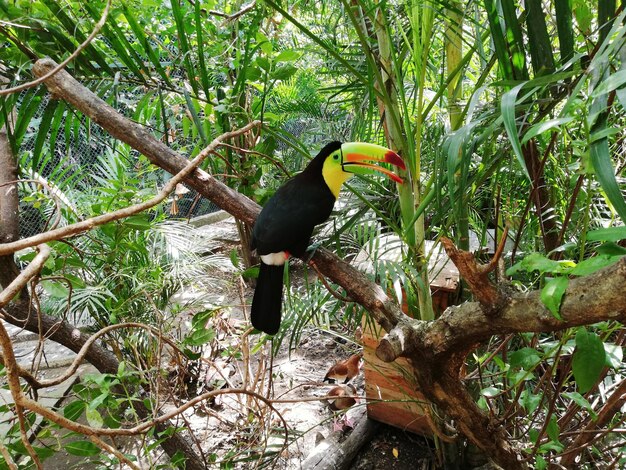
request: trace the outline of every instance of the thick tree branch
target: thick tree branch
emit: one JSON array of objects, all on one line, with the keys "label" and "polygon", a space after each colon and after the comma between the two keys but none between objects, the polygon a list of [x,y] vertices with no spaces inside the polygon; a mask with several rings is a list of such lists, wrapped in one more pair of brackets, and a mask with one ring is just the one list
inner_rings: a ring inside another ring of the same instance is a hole
[{"label": "thick tree branch", "polygon": [[572,327],[591,324],[606,320],[615,320],[624,323],[626,319],[626,297],[624,293],[626,285],[626,257],[615,264],[591,275],[570,280],[560,310],[562,321],[555,318],[540,300],[540,291],[533,291],[523,294],[515,294],[508,297],[504,306],[494,315],[486,315],[478,302],[470,302],[449,308],[438,320],[428,325],[420,341],[435,354],[466,347],[486,340],[494,335],[521,332],[544,332],[557,331]]},{"label": "thick tree branch", "polygon": [[13,253],[19,250],[51,241],[66,238],[87,231],[104,224],[142,212],[155,206],[165,200],[168,195],[175,190],[177,184],[189,176],[201,163],[209,155],[225,140],[249,131],[251,129],[260,125],[260,121],[254,121],[239,129],[225,133],[216,138],[192,160],[187,164],[167,182],[159,193],[147,201],[94,217],[75,223],[12,242],[0,244],[0,256]]},{"label": "thick tree branch", "polygon": [[[190,162],[158,140],[144,127],[123,117],[114,109],[77,81],[65,70],[60,72],[46,80],[45,84],[53,95],[66,101],[110,133],[114,137],[126,143],[143,154],[154,164],[173,174],[178,173]],[[260,210],[259,206],[252,201],[222,183],[201,169],[196,169],[191,175],[185,178],[185,183],[239,219],[247,223],[252,224]],[[38,61],[33,67],[34,74],[40,76],[53,69],[57,65],[52,59],[46,58]]]}]

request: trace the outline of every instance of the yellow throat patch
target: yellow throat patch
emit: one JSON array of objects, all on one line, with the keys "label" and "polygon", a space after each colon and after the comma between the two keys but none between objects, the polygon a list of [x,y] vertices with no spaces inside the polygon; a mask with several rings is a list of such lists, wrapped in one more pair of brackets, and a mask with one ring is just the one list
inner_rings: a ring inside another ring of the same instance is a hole
[{"label": "yellow throat patch", "polygon": [[339,153],[336,152],[327,157],[323,164],[322,173],[324,180],[336,199],[338,198],[341,187],[354,174],[346,172],[341,167],[340,158],[333,158]]}]

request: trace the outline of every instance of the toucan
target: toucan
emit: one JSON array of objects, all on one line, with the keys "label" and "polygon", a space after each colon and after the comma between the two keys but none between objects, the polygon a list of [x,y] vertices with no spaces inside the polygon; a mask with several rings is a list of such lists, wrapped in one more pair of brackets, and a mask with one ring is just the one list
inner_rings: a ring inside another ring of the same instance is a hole
[{"label": "toucan", "polygon": [[315,226],[323,222],[329,217],[342,186],[353,174],[361,174],[381,172],[400,184],[403,180],[390,170],[367,162],[386,162],[405,170],[404,163],[398,154],[384,147],[374,144],[357,142],[345,143],[335,141],[326,145],[302,172],[285,182],[266,203],[256,220],[252,233],[251,248],[256,251],[261,260],[259,273],[251,307],[251,322],[254,327],[270,335],[277,334],[281,320],[284,265],[290,256],[303,257],[306,253]]}]

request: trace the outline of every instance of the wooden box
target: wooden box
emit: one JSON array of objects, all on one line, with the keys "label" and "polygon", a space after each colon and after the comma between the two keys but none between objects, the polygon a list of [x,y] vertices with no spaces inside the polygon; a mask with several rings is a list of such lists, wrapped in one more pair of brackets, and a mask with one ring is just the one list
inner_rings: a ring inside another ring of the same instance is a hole
[{"label": "wooden box", "polygon": [[[377,358],[375,352],[380,340],[386,334],[379,325],[365,318],[362,327],[362,336],[365,384],[368,417],[421,435],[433,435],[424,415],[423,406],[428,406],[413,380],[410,365],[406,359],[400,358],[391,363],[386,363]],[[426,241],[426,249],[431,255],[429,259],[429,277],[434,310],[436,315],[440,314],[453,302],[458,290],[459,282],[459,272],[447,256],[434,242]],[[391,259],[394,250],[388,250],[384,258]],[[403,311],[407,314],[406,298],[403,294]],[[361,265],[362,269],[368,267]]]},{"label": "wooden box", "polygon": [[365,387],[368,417],[387,424],[422,435],[431,435],[430,428],[425,418],[422,406],[425,402],[423,396],[416,391],[417,387],[412,381],[411,368],[406,359],[400,358],[391,363],[383,362],[374,354],[380,338],[385,334],[377,324],[372,325],[370,321],[369,324],[363,324],[363,335],[362,335]]}]

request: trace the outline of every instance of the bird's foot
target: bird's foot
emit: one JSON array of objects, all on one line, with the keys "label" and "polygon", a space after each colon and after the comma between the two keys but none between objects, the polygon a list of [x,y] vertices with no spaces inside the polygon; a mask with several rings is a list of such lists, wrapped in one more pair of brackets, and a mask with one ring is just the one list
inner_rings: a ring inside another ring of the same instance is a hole
[{"label": "bird's foot", "polygon": [[341,418],[333,418],[333,424],[332,428],[333,432],[344,432],[350,429],[354,429],[354,422],[345,415]]},{"label": "bird's foot", "polygon": [[321,242],[317,242],[312,244],[308,247],[307,248],[305,252],[306,256],[305,260],[307,263],[311,263],[313,261],[311,261],[317,250],[322,244]]},{"label": "bird's foot", "polygon": [[344,430],[349,429],[354,429],[354,427],[355,423],[346,415],[344,415],[343,422],[343,424]]},{"label": "bird's foot", "polygon": [[336,418],[334,418],[333,421],[332,431],[335,432],[339,432],[343,430],[343,423],[339,420]]}]

